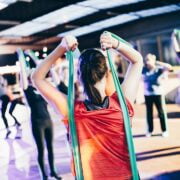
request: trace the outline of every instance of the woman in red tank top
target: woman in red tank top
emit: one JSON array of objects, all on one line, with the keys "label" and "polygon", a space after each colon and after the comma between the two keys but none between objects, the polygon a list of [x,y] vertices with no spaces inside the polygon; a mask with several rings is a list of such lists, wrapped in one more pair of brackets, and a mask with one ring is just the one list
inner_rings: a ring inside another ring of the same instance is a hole
[{"label": "woman in red tank top", "polygon": [[[83,86],[86,97],[86,101],[75,101],[75,120],[82,164],[84,179],[87,180],[121,180],[132,179],[128,151],[125,135],[124,124],[121,107],[120,107],[113,82],[111,73],[108,68],[105,56],[98,49],[88,49],[83,51],[79,59],[79,67],[78,72],[79,78]],[[67,117],[67,99],[56,89],[48,82],[44,79],[52,65],[61,56],[70,49],[74,50],[78,44],[76,38],[72,36],[65,36],[59,46],[47,57],[35,71],[32,78],[35,85],[46,99],[54,105],[59,110],[61,114]],[[142,57],[136,50],[123,43],[121,43],[112,37],[110,33],[101,34],[100,41],[102,49],[111,48],[115,49],[129,60],[129,66],[124,81],[121,86],[125,96],[127,99],[127,105],[129,112],[129,116],[133,117],[133,109],[131,105],[135,98],[141,74],[143,64]]]}]

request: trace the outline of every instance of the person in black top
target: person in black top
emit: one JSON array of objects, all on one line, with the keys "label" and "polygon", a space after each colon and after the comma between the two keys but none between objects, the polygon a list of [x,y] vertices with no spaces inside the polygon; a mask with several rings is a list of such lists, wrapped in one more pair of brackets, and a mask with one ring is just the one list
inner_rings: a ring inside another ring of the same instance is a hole
[{"label": "person in black top", "polygon": [[[32,131],[34,139],[35,140],[38,152],[38,162],[43,180],[47,180],[49,178],[48,177],[45,171],[44,154],[44,140],[46,143],[46,145],[48,153],[48,158],[50,169],[50,176],[55,178],[56,179],[61,179],[61,177],[57,175],[55,168],[54,162],[53,143],[53,127],[50,115],[47,108],[47,103],[34,87],[31,84],[30,78],[27,80],[26,70],[25,69],[24,64],[20,58],[21,72],[21,80],[25,95],[26,98],[28,103],[31,110],[31,119]],[[29,79],[29,84],[28,82]]]}]

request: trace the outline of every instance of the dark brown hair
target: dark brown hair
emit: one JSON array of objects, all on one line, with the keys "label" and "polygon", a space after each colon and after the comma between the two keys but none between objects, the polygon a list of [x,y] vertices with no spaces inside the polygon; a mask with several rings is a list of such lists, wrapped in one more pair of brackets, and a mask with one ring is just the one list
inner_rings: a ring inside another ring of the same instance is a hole
[{"label": "dark brown hair", "polygon": [[102,103],[102,99],[100,94],[98,90],[93,86],[104,77],[108,69],[107,66],[105,57],[99,50],[95,49],[88,49],[84,51],[83,51],[79,58],[80,62],[79,69],[79,73],[78,71],[81,80],[84,87],[84,90],[88,97],[91,102],[95,104],[99,104]]}]

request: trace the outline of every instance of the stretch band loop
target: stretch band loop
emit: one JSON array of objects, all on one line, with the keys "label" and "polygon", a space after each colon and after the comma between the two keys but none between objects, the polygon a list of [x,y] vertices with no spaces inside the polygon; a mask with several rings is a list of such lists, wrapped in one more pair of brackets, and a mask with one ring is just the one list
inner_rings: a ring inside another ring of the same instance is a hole
[{"label": "stretch band loop", "polygon": [[66,55],[66,57],[69,61],[69,76],[68,93],[68,118],[70,130],[70,133],[72,142],[72,146],[73,156],[75,168],[76,176],[77,180],[82,180],[84,179],[83,174],[81,160],[78,141],[77,135],[76,126],[74,118],[74,98],[75,94],[74,89],[74,68],[73,53],[72,51],[68,51]]},{"label": "stretch band loop", "polygon": [[[138,175],[136,159],[134,148],[133,140],[131,129],[130,120],[128,111],[125,99],[123,93],[121,89],[120,83],[118,79],[117,73],[114,66],[109,50],[107,50],[107,54],[108,60],[112,74],[114,82],[114,83],[116,90],[123,114],[124,123],[126,136],[128,148],[130,160],[132,174],[133,176],[133,180],[139,180],[139,175]],[[112,33],[111,32],[111,36],[115,38],[119,41],[128,45],[130,45],[130,44],[121,38],[116,35]]]}]

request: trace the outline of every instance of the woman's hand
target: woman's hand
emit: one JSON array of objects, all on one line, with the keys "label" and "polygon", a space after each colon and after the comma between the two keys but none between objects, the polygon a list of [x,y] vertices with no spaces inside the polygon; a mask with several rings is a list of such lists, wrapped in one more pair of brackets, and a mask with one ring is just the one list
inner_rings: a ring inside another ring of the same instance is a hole
[{"label": "woman's hand", "polygon": [[78,41],[77,40],[74,36],[68,35],[66,36],[62,39],[62,40],[60,44],[60,46],[64,48],[66,52],[67,51],[72,50],[73,51],[77,48],[78,44]]},{"label": "woman's hand", "polygon": [[112,34],[108,32],[104,32],[102,35],[101,33],[100,40],[102,50],[106,50],[107,49],[112,48],[116,49],[117,48],[119,44],[118,40],[112,37],[111,35]]},{"label": "woman's hand", "polygon": [[68,109],[67,100],[65,96],[55,88],[52,84],[47,81],[46,80],[46,76],[49,71],[54,63],[56,63],[57,60],[64,55],[64,53],[70,50],[72,50],[72,51],[76,49],[78,44],[77,40],[75,37],[68,35],[63,38],[61,42],[56,48],[56,49],[51,52],[37,67],[32,76],[33,83],[34,85],[48,102],[52,104],[63,116],[67,116],[68,114]]}]

